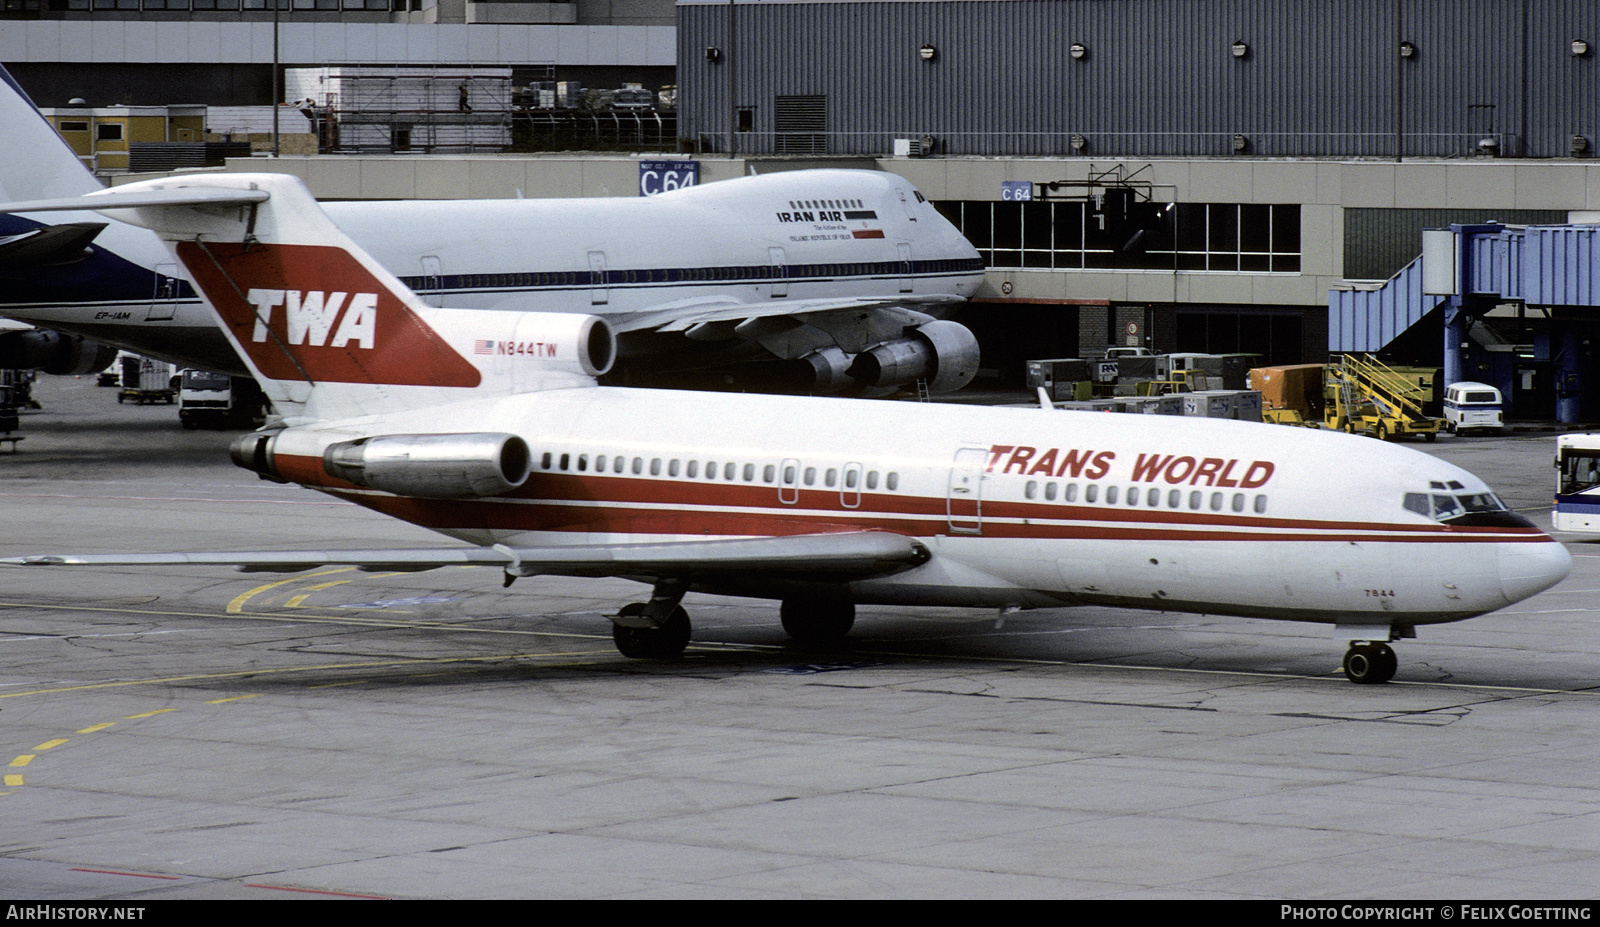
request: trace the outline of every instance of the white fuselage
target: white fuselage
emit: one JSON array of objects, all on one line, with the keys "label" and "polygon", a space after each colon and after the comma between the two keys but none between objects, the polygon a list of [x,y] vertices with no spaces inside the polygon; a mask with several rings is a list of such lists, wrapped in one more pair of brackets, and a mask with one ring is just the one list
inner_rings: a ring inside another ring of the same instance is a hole
[{"label": "white fuselage", "polygon": [[[283,475],[462,540],[519,547],[612,544],[880,530],[916,537],[933,553],[929,562],[898,574],[850,583],[847,595],[856,602],[1037,607],[1084,603],[1340,623],[1411,625],[1455,620],[1497,609],[1549,586],[1564,576],[1571,562],[1563,547],[1509,512],[1451,525],[1419,512],[1416,500],[1480,498],[1490,493],[1482,481],[1458,468],[1413,450],[1338,434],[1236,422],[1167,417],[673,392],[586,387],[463,402],[286,431],[278,438],[277,463]],[[521,488],[502,497],[443,501],[408,498],[338,484],[322,469],[322,448],[360,434],[457,432],[469,421],[472,429],[520,434],[534,451],[534,473]],[[706,588],[732,594],[781,597],[797,592],[796,584],[753,575]]]}]

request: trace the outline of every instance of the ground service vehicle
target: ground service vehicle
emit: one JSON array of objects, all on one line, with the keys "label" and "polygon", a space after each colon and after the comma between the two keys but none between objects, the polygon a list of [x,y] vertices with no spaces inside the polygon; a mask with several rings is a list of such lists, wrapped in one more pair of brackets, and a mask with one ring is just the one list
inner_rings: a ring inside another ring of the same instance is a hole
[{"label": "ground service vehicle", "polygon": [[1557,482],[1552,521],[1554,529],[1563,531],[1600,532],[1600,433],[1558,435],[1555,463]]},{"label": "ground service vehicle", "polygon": [[1446,430],[1455,433],[1476,430],[1491,431],[1497,433],[1503,430],[1503,398],[1498,389],[1490,385],[1478,382],[1466,381],[1450,384],[1445,390],[1443,402],[1443,412]]},{"label": "ground service vehicle", "polygon": [[1420,435],[1430,442],[1436,439],[1442,420],[1428,415],[1423,408],[1428,394],[1423,385],[1369,356],[1362,358],[1348,355],[1327,367],[1325,418],[1326,426],[1354,434],[1367,434],[1382,440],[1408,435]]}]

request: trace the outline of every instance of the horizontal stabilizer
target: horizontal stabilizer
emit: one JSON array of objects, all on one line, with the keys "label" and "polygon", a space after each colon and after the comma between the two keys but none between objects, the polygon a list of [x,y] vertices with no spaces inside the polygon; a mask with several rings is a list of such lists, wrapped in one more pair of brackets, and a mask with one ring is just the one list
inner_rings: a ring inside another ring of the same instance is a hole
[{"label": "horizontal stabilizer", "polygon": [[113,188],[76,197],[45,199],[0,204],[0,213],[31,213],[35,212],[100,210],[171,206],[211,207],[259,204],[268,200],[270,195],[266,191],[204,186],[187,186],[179,188],[152,190],[146,189],[125,191]]}]

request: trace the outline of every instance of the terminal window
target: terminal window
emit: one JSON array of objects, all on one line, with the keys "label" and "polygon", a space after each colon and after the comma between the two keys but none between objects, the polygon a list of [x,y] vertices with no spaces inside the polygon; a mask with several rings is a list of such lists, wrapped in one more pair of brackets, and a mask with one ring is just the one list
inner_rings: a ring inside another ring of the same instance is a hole
[{"label": "terminal window", "polygon": [[934,204],[980,251],[988,267],[1066,270],[1126,269],[1264,273],[1299,273],[1301,258],[1300,206],[1296,204],[1116,203],[1110,198],[1082,200],[982,201],[945,201]]}]

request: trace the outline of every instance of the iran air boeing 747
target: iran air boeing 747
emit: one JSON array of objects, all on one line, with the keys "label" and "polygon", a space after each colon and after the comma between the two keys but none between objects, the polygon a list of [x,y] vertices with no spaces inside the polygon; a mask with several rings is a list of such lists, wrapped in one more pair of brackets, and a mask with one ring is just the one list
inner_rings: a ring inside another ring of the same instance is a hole
[{"label": "iran air boeing 747", "polygon": [[[620,356],[635,381],[686,369],[733,369],[756,362],[759,385],[779,391],[877,393],[922,382],[934,394],[957,390],[977,374],[978,345],[970,330],[946,317],[978,287],[984,266],[974,247],[904,178],[876,171],[806,170],[730,179],[648,197],[344,202],[324,205],[340,228],[430,305],[597,315],[618,333]],[[149,231],[85,212],[58,214],[24,212],[0,216],[0,316],[187,366],[243,376],[247,369],[193,291],[189,276]],[[0,201],[36,201],[90,194],[102,188],[5,71],[0,67]],[[82,372],[101,355],[84,346],[29,336],[30,352],[13,345],[10,366],[44,366],[54,372]],[[286,311],[314,315],[320,308],[301,305]]]}]

